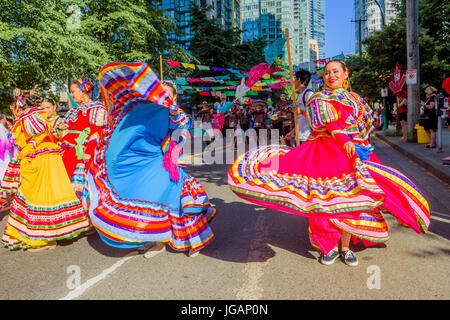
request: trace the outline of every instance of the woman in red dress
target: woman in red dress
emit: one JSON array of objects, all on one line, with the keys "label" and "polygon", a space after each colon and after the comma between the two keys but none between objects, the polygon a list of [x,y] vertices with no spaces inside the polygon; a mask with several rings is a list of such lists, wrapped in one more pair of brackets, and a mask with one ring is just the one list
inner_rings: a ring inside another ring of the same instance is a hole
[{"label": "woman in red dress", "polygon": [[69,110],[64,119],[66,129],[66,133],[62,139],[62,147],[64,151],[63,159],[69,178],[72,179],[76,166],[83,163],[87,170],[90,167],[99,138],[102,130],[107,124],[107,111],[105,107],[102,103],[91,100],[94,87],[94,83],[89,79],[82,78],[73,82],[70,88],[70,93],[74,101],[80,105]]},{"label": "woman in red dress", "polygon": [[94,154],[103,129],[107,124],[107,110],[103,104],[96,101],[92,101],[92,95],[95,85],[91,79],[80,78],[72,83],[70,89],[70,94],[77,106],[71,108],[67,113],[64,119],[64,123],[61,128],[65,130],[65,134],[61,139],[61,147],[64,151],[63,160],[66,170],[76,194],[81,201],[87,215],[90,203],[90,198],[87,180],[87,173],[94,158]]}]

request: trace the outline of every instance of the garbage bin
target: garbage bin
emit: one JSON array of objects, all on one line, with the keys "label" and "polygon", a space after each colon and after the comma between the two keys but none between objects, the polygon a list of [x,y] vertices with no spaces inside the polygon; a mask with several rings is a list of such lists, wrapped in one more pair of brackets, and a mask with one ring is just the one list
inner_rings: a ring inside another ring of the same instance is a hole
[{"label": "garbage bin", "polygon": [[419,125],[420,124],[416,124],[415,127],[415,128],[417,131],[417,137],[418,143],[430,143],[430,141],[429,137],[427,133],[424,129],[424,127]]}]

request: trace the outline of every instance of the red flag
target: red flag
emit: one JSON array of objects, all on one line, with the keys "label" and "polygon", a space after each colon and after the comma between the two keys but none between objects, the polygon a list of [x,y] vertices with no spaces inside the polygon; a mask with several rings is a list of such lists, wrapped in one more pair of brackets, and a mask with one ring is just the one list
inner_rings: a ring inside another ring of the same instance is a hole
[{"label": "red flag", "polygon": [[166,61],[169,65],[169,66],[173,67],[177,67],[180,66],[180,62],[178,62],[170,60],[166,60]]},{"label": "red flag", "polygon": [[403,89],[403,88],[406,82],[406,75],[405,71],[402,71],[402,66],[400,66],[397,60],[396,65],[396,66],[394,70],[394,76],[389,82],[389,88],[392,92],[393,94],[397,94],[404,90]]}]

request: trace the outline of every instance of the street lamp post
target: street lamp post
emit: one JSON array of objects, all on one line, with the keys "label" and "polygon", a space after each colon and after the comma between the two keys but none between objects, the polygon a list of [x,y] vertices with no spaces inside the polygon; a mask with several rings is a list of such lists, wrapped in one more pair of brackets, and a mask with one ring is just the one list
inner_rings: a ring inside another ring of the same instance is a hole
[{"label": "street lamp post", "polygon": [[[386,101],[386,97],[383,97],[384,110],[383,123],[383,130],[385,130],[388,128],[387,117],[387,110]],[[382,29],[384,28],[385,24],[385,15],[379,2],[377,1],[379,0],[374,0],[375,4],[376,3],[380,10],[381,14],[382,25]]]},{"label": "street lamp post", "polygon": [[416,82],[407,85],[408,95],[408,106],[407,111],[408,123],[407,121],[408,129],[408,141],[413,143],[415,126],[417,122],[420,98],[420,60],[419,45],[418,4],[418,0],[406,0],[407,21],[406,24],[407,48],[407,70],[416,70]]},{"label": "street lamp post", "polygon": [[381,6],[379,2],[377,1],[379,0],[374,0],[376,4],[377,4],[379,8],[381,13],[382,23],[382,29],[384,28],[385,24],[385,16],[384,11],[383,11]]}]

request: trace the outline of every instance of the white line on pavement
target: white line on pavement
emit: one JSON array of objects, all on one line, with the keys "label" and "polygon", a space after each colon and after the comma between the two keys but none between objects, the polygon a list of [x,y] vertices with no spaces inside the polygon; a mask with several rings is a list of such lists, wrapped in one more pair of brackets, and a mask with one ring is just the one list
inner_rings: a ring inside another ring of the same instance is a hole
[{"label": "white line on pavement", "polygon": [[[237,299],[246,300],[257,300],[263,298],[264,289],[260,287],[259,281],[264,274],[264,266],[268,263],[268,257],[264,253],[264,247],[267,246],[268,229],[266,212],[259,214],[256,220],[255,232],[256,236],[252,241],[248,257],[248,261],[245,266],[244,271],[246,277],[243,284],[235,291]],[[267,258],[266,262],[256,262],[266,258]]]},{"label": "white line on pavement", "polygon": [[58,300],[70,300],[75,299],[82,295],[85,291],[94,285],[103,280],[110,274],[113,272],[126,262],[132,258],[136,256],[137,253],[133,252],[132,251],[132,255],[130,254],[126,256],[120,260],[110,267],[104,270],[98,275],[90,279],[75,289],[71,291],[64,297]]},{"label": "white line on pavement", "polygon": [[434,216],[433,214],[438,214],[447,216],[446,215],[446,214],[439,212],[435,211],[431,211],[431,219],[433,219],[444,222],[449,223],[450,223],[450,220],[448,219],[443,218]]}]

